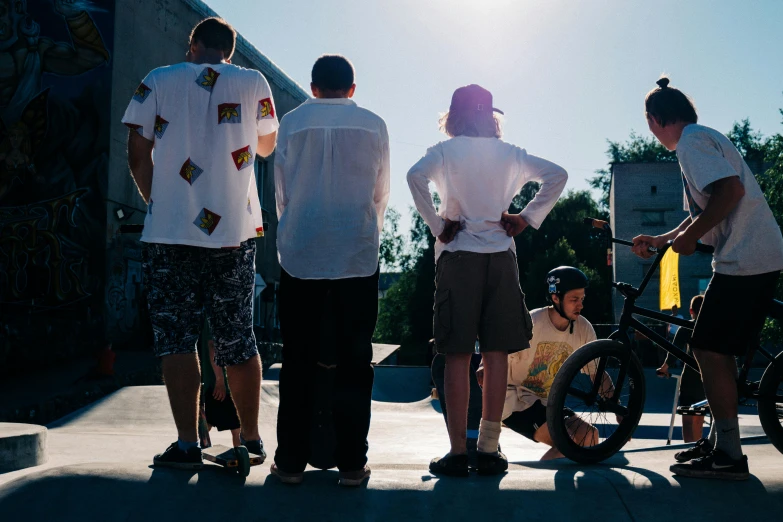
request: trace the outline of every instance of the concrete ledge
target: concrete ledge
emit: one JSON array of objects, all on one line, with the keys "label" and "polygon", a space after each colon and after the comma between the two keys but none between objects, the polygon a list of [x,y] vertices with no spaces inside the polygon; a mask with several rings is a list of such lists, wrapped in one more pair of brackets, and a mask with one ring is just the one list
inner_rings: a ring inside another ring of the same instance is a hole
[{"label": "concrete ledge", "polygon": [[28,424],[6,423],[0,423],[0,473],[8,472],[44,464],[47,459],[47,430],[44,426]]}]

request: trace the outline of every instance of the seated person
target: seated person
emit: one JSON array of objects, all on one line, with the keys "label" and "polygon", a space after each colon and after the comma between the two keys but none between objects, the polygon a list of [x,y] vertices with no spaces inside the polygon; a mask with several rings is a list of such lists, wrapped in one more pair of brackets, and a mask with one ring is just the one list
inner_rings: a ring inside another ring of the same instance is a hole
[{"label": "seated person", "polygon": [[[554,446],[546,421],[546,404],[550,388],[557,372],[565,361],[573,352],[597,338],[590,322],[581,315],[588,279],[582,271],[572,267],[563,266],[550,271],[546,280],[552,305],[531,311],[533,334],[529,349],[509,355],[508,384],[502,422],[509,428],[536,442],[540,442],[552,447],[543,456],[541,461],[564,457]],[[599,440],[598,430],[568,409],[566,413],[568,428],[572,438],[583,446],[596,445]],[[478,382],[483,383],[483,367],[477,373]],[[611,381],[605,373],[605,386],[611,390]]]}]

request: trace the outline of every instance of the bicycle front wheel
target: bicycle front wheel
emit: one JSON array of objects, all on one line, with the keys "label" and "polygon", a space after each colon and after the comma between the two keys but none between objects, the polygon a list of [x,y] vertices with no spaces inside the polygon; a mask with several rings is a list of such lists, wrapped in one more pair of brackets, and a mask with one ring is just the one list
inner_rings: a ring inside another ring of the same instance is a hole
[{"label": "bicycle front wheel", "polygon": [[[564,363],[555,376],[547,402],[547,423],[551,437],[557,449],[566,457],[580,463],[596,463],[611,457],[625,445],[638,425],[642,414],[645,398],[645,383],[641,364],[637,356],[620,342],[609,340],[598,340],[588,344],[574,352]],[[594,386],[594,376],[599,385]]]},{"label": "bicycle front wheel", "polygon": [[760,422],[765,433],[777,450],[783,453],[783,353],[780,353],[766,369],[760,382],[757,406]]}]

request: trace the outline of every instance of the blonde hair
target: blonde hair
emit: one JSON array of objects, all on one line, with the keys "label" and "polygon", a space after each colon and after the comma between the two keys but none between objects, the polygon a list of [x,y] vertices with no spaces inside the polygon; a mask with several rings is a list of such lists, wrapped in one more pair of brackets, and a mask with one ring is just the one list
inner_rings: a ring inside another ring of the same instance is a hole
[{"label": "blonde hair", "polygon": [[441,114],[439,121],[439,130],[450,137],[464,136],[475,137],[487,137],[502,138],[502,117],[498,114],[493,112],[471,111],[451,110]]}]

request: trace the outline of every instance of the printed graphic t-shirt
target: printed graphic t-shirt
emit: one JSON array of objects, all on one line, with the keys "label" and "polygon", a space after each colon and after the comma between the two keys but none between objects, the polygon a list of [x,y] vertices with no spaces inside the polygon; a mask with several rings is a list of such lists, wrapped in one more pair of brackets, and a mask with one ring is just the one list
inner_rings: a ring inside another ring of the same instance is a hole
[{"label": "printed graphic t-shirt", "polygon": [[258,137],[274,132],[279,127],[270,86],[260,72],[225,63],[215,64],[182,63],[152,70],[137,89],[121,121],[154,144],[153,158],[154,164],[151,195],[141,240],[150,243],[178,244],[212,248],[237,246],[245,240],[263,235],[263,224],[254,168]]},{"label": "printed graphic t-shirt", "polygon": [[684,128],[676,152],[682,171],[688,209],[693,220],[701,214],[709,201],[712,183],[718,180],[734,176],[739,178],[745,190],[745,194],[731,213],[701,239],[715,248],[713,266],[715,272],[727,275],[748,276],[783,270],[783,235],[752,172],[737,149],[726,136],[716,130],[692,123]]},{"label": "printed graphic t-shirt", "polygon": [[574,330],[572,334],[569,329],[562,331],[556,328],[549,317],[549,306],[531,311],[531,316],[533,323],[533,337],[530,342],[531,348],[509,355],[508,384],[502,418],[506,418],[514,412],[524,411],[539,400],[546,405],[551,386],[556,374],[570,355],[586,344],[597,339],[591,323],[581,315],[574,324]]}]

